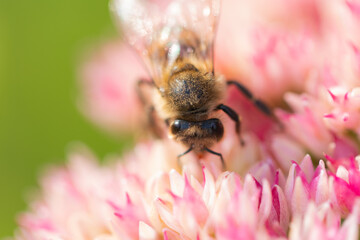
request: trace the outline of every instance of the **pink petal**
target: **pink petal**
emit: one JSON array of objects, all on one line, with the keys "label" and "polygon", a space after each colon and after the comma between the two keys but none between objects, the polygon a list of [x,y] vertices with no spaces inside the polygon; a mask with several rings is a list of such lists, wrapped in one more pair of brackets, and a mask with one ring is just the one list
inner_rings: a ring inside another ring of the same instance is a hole
[{"label": "pink petal", "polygon": [[314,168],[311,157],[307,154],[303,159],[300,165],[300,167],[304,173],[306,177],[307,182],[310,182],[314,175]]},{"label": "pink petal", "polygon": [[301,177],[296,177],[295,182],[293,193],[291,199],[291,209],[293,214],[298,215],[298,214],[302,215],[304,214],[308,204],[309,198],[309,191],[308,186],[305,185],[303,179],[302,181]]},{"label": "pink petal", "polygon": [[320,204],[329,200],[329,189],[328,176],[326,172],[325,166],[323,161],[320,161],[320,163],[317,169],[316,177],[311,181],[310,186],[310,195],[312,199],[317,203],[315,204]]},{"label": "pink petal", "polygon": [[265,180],[264,179],[262,186],[261,197],[261,201],[259,207],[259,221],[261,222],[265,222],[269,216],[271,211],[272,205],[272,194],[269,183]]},{"label": "pink petal", "polygon": [[210,173],[206,168],[203,168],[204,180],[204,190],[203,188],[202,198],[208,208],[209,208],[214,205],[216,194],[215,182],[213,177]]},{"label": "pink petal", "polygon": [[170,228],[175,230],[176,231],[181,232],[182,229],[178,221],[171,212],[169,208],[166,206],[164,202],[159,199],[158,198],[155,202],[155,207],[156,207],[162,221]]},{"label": "pink petal", "polygon": [[286,232],[289,224],[290,215],[287,203],[286,198],[282,190],[279,186],[274,186],[272,190],[272,194],[273,200],[272,199],[273,208],[275,212],[276,221],[278,221],[284,233]]},{"label": "pink petal", "polygon": [[352,13],[358,16],[360,16],[360,4],[354,1],[346,0],[345,2],[348,7],[351,11]]},{"label": "pink petal", "polygon": [[350,169],[349,172],[349,183],[350,187],[355,194],[357,194],[357,196],[360,196],[360,171],[356,169]]},{"label": "pink petal", "polygon": [[158,236],[156,231],[150,226],[143,222],[140,222],[139,225],[139,239],[144,240],[154,240],[158,239]]},{"label": "pink petal", "polygon": [[336,202],[334,202],[339,208],[343,214],[349,213],[351,210],[355,200],[356,196],[356,195],[350,187],[344,180],[339,178],[335,176],[333,176],[333,186],[332,193],[333,197]]}]

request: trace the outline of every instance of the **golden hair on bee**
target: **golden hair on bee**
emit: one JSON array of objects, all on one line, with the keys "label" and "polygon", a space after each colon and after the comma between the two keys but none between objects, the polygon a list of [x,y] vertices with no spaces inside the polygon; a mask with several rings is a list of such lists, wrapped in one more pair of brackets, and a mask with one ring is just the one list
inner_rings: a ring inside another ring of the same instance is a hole
[{"label": "golden hair on bee", "polygon": [[165,118],[185,118],[192,121],[197,121],[204,120],[208,113],[214,110],[220,101],[224,98],[225,86],[224,81],[215,77],[212,72],[208,71],[207,67],[203,62],[185,58],[177,61],[168,72],[163,75],[164,79],[160,83],[158,92],[163,100],[162,108],[158,108],[159,111],[164,111],[161,115]]}]

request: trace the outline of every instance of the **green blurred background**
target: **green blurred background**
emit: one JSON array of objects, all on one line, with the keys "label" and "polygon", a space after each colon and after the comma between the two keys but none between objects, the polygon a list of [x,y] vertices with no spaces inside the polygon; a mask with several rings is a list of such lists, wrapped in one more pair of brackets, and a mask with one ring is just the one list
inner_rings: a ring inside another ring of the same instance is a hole
[{"label": "green blurred background", "polygon": [[76,75],[76,68],[82,55],[89,46],[95,45],[105,39],[116,35],[109,13],[107,0],[0,0],[0,191],[0,238],[12,235],[15,228],[15,218],[16,214],[26,209],[25,198],[27,192],[35,187],[39,173],[44,166],[54,163],[56,164],[64,162],[66,148],[71,141],[82,141],[88,146],[101,158],[108,153],[119,152],[123,146],[120,140],[111,139],[93,126],[80,114],[75,105],[77,92]]}]

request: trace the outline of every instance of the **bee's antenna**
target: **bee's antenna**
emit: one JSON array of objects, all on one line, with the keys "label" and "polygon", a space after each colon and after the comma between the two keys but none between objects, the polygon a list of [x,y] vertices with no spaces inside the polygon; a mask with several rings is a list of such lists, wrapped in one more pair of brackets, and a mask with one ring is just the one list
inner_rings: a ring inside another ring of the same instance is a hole
[{"label": "bee's antenna", "polygon": [[193,150],[193,146],[190,147],[190,148],[183,153],[178,155],[177,158],[178,166],[182,167],[180,166],[182,166],[180,159],[181,161],[181,157],[187,154]]},{"label": "bee's antenna", "polygon": [[209,149],[210,148],[205,148],[204,150],[212,154],[219,156],[221,160],[223,170],[227,169],[226,168],[226,165],[224,160],[222,154]]}]

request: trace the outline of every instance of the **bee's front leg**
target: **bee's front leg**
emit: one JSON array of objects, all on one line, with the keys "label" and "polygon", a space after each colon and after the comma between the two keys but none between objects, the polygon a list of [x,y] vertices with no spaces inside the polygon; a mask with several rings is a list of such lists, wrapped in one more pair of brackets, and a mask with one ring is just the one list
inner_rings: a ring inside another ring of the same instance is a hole
[{"label": "bee's front leg", "polygon": [[144,90],[145,87],[150,88],[156,88],[155,82],[144,79],[140,79],[137,83],[136,90],[137,93],[140,101],[143,106],[146,113],[147,118],[146,120],[146,124],[148,128],[154,136],[158,138],[162,138],[163,136],[161,128],[156,120],[155,115],[154,117],[155,111],[155,109],[152,103],[152,99],[148,99],[149,94],[145,94]]},{"label": "bee's front leg", "polygon": [[136,91],[141,102],[144,106],[149,105],[150,102],[151,104],[151,101],[147,101],[146,94],[144,92],[144,87],[148,87],[152,88],[156,87],[155,83],[151,80],[151,81],[144,79],[140,79],[137,81],[136,90]]},{"label": "bee's front leg", "polygon": [[232,85],[236,86],[239,91],[247,98],[261,111],[265,114],[272,117],[272,112],[268,106],[262,101],[254,97],[252,93],[242,84],[236,81],[230,80],[226,82],[228,86]]},{"label": "bee's front leg", "polygon": [[241,128],[241,122],[237,113],[231,108],[223,104],[221,104],[217,106],[216,110],[221,110],[229,116],[235,123],[235,130],[239,138],[241,145],[244,145],[245,143],[241,136],[240,132]]}]

